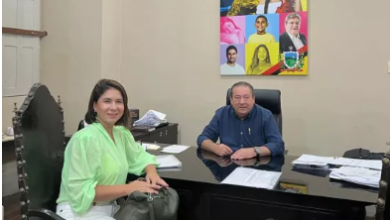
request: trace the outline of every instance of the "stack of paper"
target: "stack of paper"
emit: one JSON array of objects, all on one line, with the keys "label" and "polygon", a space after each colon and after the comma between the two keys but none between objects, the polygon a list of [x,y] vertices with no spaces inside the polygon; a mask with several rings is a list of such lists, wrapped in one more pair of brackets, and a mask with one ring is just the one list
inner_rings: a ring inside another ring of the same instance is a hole
[{"label": "stack of paper", "polygon": [[339,157],[328,157],[318,156],[303,154],[297,159],[292,162],[293,165],[307,165],[315,167],[325,167],[328,165],[348,166],[355,167],[367,168],[371,169],[380,170],[382,169],[382,164],[381,160],[370,160],[358,159],[354,159]]},{"label": "stack of paper", "polygon": [[371,160],[357,159],[353,159],[347,158],[340,157],[336,158],[330,162],[333,165],[349,166],[354,167],[368,168],[370,169],[381,170],[382,168],[382,161],[380,160]]},{"label": "stack of paper", "polygon": [[333,159],[333,157],[324,157],[311,155],[303,154],[297,159],[292,162],[293,165],[307,165],[315,167],[328,167],[328,166]]},{"label": "stack of paper", "polygon": [[157,154],[156,159],[159,164],[158,169],[174,168],[178,168],[182,166],[182,165],[181,161],[177,159],[174,155],[158,155]]},{"label": "stack of paper", "polygon": [[227,184],[245,186],[258,188],[273,189],[279,181],[281,174],[280,172],[275,172],[269,171],[259,170],[252,168],[241,167],[237,167],[234,171],[221,182],[223,184]]},{"label": "stack of paper", "polygon": [[169,146],[164,148],[161,152],[168,153],[180,153],[186,150],[186,148],[187,150],[189,146],[177,145],[171,145]]},{"label": "stack of paper", "polygon": [[144,126],[155,127],[163,123],[167,123],[166,114],[153,110],[149,110],[142,118],[136,121],[135,121],[133,125],[136,127],[137,126]]},{"label": "stack of paper", "polygon": [[377,170],[373,170],[365,168],[351,167],[340,167],[342,168],[333,169],[331,173],[330,174],[330,178],[332,179],[336,179],[361,185],[372,187],[379,188],[379,184],[381,173],[381,171]]}]

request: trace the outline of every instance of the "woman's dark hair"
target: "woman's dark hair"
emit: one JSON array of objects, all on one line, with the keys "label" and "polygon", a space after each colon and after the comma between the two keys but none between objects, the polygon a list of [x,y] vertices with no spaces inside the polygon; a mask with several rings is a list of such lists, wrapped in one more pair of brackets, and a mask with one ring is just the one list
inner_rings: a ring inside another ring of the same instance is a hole
[{"label": "woman's dark hair", "polygon": [[108,79],[102,79],[97,82],[97,83],[91,93],[89,102],[88,106],[88,110],[86,114],[84,119],[86,123],[91,124],[95,122],[97,122],[96,114],[93,107],[94,103],[97,103],[98,99],[109,89],[117,89],[121,94],[123,99],[124,107],[124,112],[122,116],[115,124],[116,125],[122,125],[127,128],[129,127],[130,123],[129,111],[128,106],[128,98],[125,90],[123,86],[118,82],[114,80]]}]

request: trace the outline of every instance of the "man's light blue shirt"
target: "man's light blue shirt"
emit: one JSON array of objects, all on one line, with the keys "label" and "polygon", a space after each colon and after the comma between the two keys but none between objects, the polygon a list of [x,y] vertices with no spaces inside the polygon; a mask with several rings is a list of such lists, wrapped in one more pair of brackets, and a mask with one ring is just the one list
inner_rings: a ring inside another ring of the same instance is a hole
[{"label": "man's light blue shirt", "polygon": [[199,136],[197,140],[197,144],[199,148],[203,141],[209,139],[215,142],[220,138],[220,143],[227,145],[234,151],[244,148],[266,146],[270,151],[272,156],[283,155],[285,146],[274,117],[272,113],[267,109],[255,104],[251,111],[245,119],[240,119],[235,115],[233,107],[230,105],[223,106],[216,111],[214,116],[210,122]]}]

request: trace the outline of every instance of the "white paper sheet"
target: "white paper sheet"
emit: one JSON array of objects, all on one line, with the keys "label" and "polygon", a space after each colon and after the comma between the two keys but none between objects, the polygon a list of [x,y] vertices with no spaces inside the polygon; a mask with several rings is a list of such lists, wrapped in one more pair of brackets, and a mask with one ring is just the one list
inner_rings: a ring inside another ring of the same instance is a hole
[{"label": "white paper sheet", "polygon": [[328,166],[328,165],[333,159],[333,157],[328,157],[316,156],[312,155],[302,154],[300,157],[292,162],[293,165],[311,165],[321,167],[321,166],[324,167]]},{"label": "white paper sheet", "polygon": [[330,178],[332,179],[336,179],[361,185],[379,188],[379,184],[381,173],[381,171],[364,168],[352,167],[340,167],[342,168],[333,169],[331,173],[330,174]]},{"label": "white paper sheet", "polygon": [[346,166],[357,167],[368,168],[377,170],[381,170],[382,168],[382,164],[381,160],[375,160],[355,159],[339,157],[328,157],[318,156],[303,154],[297,159],[292,162],[293,165],[311,165],[320,167],[324,167],[328,165],[333,165]]},{"label": "white paper sheet", "polygon": [[189,146],[179,145],[171,145],[169,146],[162,149],[164,150],[160,151],[166,153],[171,153],[175,154],[180,153],[184,151],[189,148]]},{"label": "white paper sheet", "polygon": [[159,164],[158,169],[173,168],[177,168],[182,166],[182,164],[180,160],[173,155],[158,155],[157,154],[156,159]]},{"label": "white paper sheet", "polygon": [[381,170],[382,168],[382,161],[380,160],[370,160],[358,159],[354,159],[338,157],[339,158],[336,158],[332,161],[331,162],[332,165],[338,165],[355,167],[368,168],[377,170]]},{"label": "white paper sheet", "polygon": [[147,143],[142,143],[142,147],[143,146],[145,150],[157,150],[161,148],[161,146],[155,144]]},{"label": "white paper sheet", "polygon": [[272,189],[275,187],[279,180],[281,175],[281,172],[277,172],[261,170],[256,169],[252,168],[241,167],[237,167],[234,171],[221,182],[223,184],[227,184],[245,186],[259,188]]}]

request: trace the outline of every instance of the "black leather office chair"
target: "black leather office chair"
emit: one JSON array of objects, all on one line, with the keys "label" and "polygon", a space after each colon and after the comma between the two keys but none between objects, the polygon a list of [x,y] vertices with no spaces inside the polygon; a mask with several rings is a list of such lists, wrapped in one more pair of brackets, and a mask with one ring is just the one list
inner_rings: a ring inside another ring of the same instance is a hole
[{"label": "black leather office chair", "polygon": [[[255,103],[271,111],[276,121],[279,128],[281,135],[282,133],[282,119],[281,98],[281,91],[279,90],[265,89],[254,89],[255,99]],[[227,91],[226,102],[227,105],[230,105],[230,87]]]},{"label": "black leather office chair", "polygon": [[31,89],[19,110],[15,107],[15,117],[13,117],[13,122],[15,141],[15,150],[17,161],[17,165],[18,183],[20,191],[20,199],[21,219],[40,220],[46,219],[59,220],[64,219],[55,214],[56,208],[56,199],[58,198],[61,180],[61,175],[64,157],[65,141],[63,115],[63,111],[60,105],[60,101],[57,103],[51,95],[47,87],[37,82]]}]

